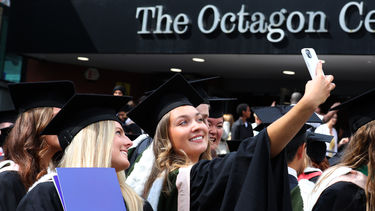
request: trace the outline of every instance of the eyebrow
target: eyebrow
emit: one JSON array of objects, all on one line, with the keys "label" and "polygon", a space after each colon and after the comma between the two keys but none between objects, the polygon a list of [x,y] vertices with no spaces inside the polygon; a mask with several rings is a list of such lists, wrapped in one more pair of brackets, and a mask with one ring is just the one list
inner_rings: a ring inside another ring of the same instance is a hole
[{"label": "eyebrow", "polygon": [[[191,115],[181,115],[177,117],[176,118],[176,119],[181,118],[187,118]],[[195,115],[196,116],[201,115],[198,111]]]}]

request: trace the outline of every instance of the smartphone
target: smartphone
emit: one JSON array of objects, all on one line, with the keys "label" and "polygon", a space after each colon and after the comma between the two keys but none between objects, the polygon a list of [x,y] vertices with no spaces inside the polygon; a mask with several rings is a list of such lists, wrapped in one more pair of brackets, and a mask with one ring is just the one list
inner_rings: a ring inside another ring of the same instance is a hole
[{"label": "smartphone", "polygon": [[316,68],[319,61],[319,60],[314,49],[312,48],[304,48],[300,50],[302,51],[301,52],[303,57],[309,72],[312,79],[314,79],[316,75]]}]

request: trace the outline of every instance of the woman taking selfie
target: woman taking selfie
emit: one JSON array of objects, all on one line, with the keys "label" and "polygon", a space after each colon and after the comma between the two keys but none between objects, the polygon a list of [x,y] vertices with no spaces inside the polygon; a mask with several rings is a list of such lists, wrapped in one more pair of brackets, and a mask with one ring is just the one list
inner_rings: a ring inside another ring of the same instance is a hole
[{"label": "woman taking selfie", "polygon": [[150,176],[144,188],[144,194],[155,210],[260,210],[291,210],[286,166],[284,153],[280,153],[286,145],[297,133],[319,104],[324,102],[335,85],[331,83],[333,76],[323,76],[320,62],[316,79],[307,83],[304,98],[289,112],[255,137],[243,140],[237,152],[232,153],[222,158],[210,159],[210,144],[208,140],[208,128],[202,121],[202,117],[194,107],[200,104],[203,100],[179,73],[164,84],[129,113],[130,118],[149,134],[154,137],[153,145],[155,160]]},{"label": "woman taking selfie", "polygon": [[[131,211],[146,210],[152,210],[150,206],[146,203],[129,187],[125,183],[125,175],[124,170],[129,167],[129,162],[127,156],[128,149],[133,143],[126,137],[118,118],[116,116],[117,111],[129,101],[130,97],[125,97],[105,95],[79,95],[77,94],[67,103],[59,113],[44,130],[42,134],[51,135],[58,135],[60,146],[64,150],[64,154],[58,166],[63,168],[72,167],[84,167],[115,168],[118,180],[127,209]],[[45,182],[38,183],[22,200],[16,210],[63,210],[61,203],[52,179],[53,174],[51,174],[50,179]]]}]

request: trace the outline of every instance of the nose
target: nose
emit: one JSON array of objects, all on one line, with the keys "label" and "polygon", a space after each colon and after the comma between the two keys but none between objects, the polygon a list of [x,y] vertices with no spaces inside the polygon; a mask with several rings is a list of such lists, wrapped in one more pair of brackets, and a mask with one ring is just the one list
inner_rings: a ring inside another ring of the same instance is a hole
[{"label": "nose", "polygon": [[133,143],[125,134],[125,144],[128,150],[133,144]]},{"label": "nose", "polygon": [[208,132],[209,127],[205,124],[203,122],[193,121],[192,130],[193,131],[202,130],[206,130]]}]

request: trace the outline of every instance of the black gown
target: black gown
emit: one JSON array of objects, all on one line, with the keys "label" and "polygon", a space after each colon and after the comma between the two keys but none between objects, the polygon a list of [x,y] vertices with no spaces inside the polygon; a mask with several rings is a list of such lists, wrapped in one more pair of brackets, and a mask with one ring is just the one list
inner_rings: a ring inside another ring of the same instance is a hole
[{"label": "black gown", "polygon": [[14,211],[22,198],[26,193],[26,190],[17,171],[5,171],[1,173],[0,174],[0,211]]},{"label": "black gown", "polygon": [[245,139],[239,147],[237,152],[233,152],[222,158],[217,158],[211,161],[200,161],[192,167],[190,175],[190,210],[218,211],[239,210],[291,210],[290,190],[289,189],[287,167],[284,150],[277,156],[271,159],[270,152],[269,138],[265,128],[264,130],[254,137]]},{"label": "black gown", "polygon": [[[44,182],[37,185],[22,199],[17,208],[17,211],[63,211],[63,208],[60,199],[53,182]],[[147,211],[152,211],[152,208],[147,201],[144,205],[144,210]]]},{"label": "black gown", "polygon": [[360,187],[353,183],[349,182],[345,182],[341,181],[343,182],[338,182],[330,186],[322,192],[316,203],[313,208],[313,211],[318,211],[322,210],[327,211],[327,210],[334,211],[366,211],[366,198],[365,191]]}]

